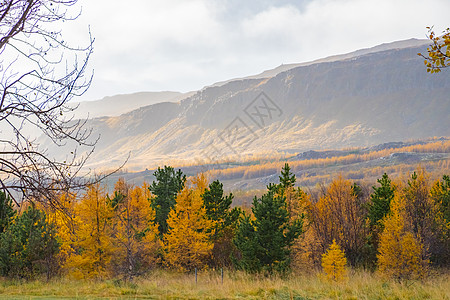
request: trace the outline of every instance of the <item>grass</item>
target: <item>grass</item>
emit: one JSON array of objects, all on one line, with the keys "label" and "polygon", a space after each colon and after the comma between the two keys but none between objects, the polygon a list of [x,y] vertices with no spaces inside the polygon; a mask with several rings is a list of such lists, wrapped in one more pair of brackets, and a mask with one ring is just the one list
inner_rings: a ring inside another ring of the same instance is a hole
[{"label": "grass", "polygon": [[75,281],[64,278],[53,279],[49,282],[41,281],[33,281],[25,282],[4,280],[0,281],[0,299],[299,299],[437,299],[441,300],[450,299],[450,277],[448,273],[431,277],[423,281],[416,281],[400,282],[387,280],[366,272],[353,272],[345,282],[328,282],[316,274],[302,275],[294,275],[284,279],[277,277],[270,278],[249,275],[239,272],[225,272],[223,285],[219,273],[211,271],[207,272],[199,272],[196,284],[194,274],[183,274],[157,270],[147,276],[138,278],[131,282],[124,282],[115,280],[95,281]]}]

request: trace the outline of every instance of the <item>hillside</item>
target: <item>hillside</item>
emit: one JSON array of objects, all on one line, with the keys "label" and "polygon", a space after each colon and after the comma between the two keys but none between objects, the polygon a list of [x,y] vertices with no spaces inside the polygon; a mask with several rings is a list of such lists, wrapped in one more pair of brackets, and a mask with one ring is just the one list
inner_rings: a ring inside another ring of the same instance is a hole
[{"label": "hillside", "polygon": [[130,170],[142,170],[169,163],[176,165],[201,164],[219,161],[243,161],[267,157],[282,157],[287,154],[316,150],[364,147],[395,141],[422,139],[435,136],[449,136],[450,115],[450,72],[445,72],[435,75],[428,74],[418,53],[427,51],[423,41],[409,40],[380,46],[297,66],[279,73],[273,71],[272,77],[235,80],[220,85],[207,87],[178,102],[165,102],[143,107],[116,117],[97,118],[89,121],[94,130],[93,134],[101,136],[88,167],[99,169],[110,168],[119,165],[130,155],[126,168]]},{"label": "hillside", "polygon": [[90,118],[94,118],[107,116],[111,117],[120,115],[137,109],[141,107],[151,105],[162,102],[177,102],[192,95],[194,93],[184,93],[167,91],[165,92],[142,92],[131,94],[119,95],[104,97],[103,99],[92,101],[74,102],[73,106],[77,108],[74,111],[74,117],[79,119]]}]

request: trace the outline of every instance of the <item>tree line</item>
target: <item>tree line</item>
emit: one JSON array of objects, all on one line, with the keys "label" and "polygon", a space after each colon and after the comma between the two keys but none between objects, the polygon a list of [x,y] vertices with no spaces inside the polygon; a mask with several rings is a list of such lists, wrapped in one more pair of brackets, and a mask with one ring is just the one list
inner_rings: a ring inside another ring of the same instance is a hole
[{"label": "tree line", "polygon": [[118,180],[111,195],[98,183],[91,185],[81,197],[70,193],[59,194],[59,207],[45,205],[38,201],[25,202],[18,212],[8,194],[0,191],[0,275],[12,278],[31,278],[61,274],[76,278],[95,278],[102,279],[114,277],[129,279],[146,273],[155,268],[168,268],[186,272],[196,269],[225,268],[240,269],[250,273],[273,274],[286,274],[292,270],[299,272],[322,268],[329,278],[336,279],[344,276],[346,267],[371,269],[395,278],[419,278],[426,275],[431,266],[448,266],[450,259],[450,177],[446,175],[432,184],[426,171],[420,168],[405,180],[393,180],[385,173],[372,188],[372,193],[365,193],[358,184],[339,176],[312,196],[296,186],[296,177],[286,163],[279,177],[279,183],[270,183],[263,195],[253,199],[251,210],[232,206],[233,194],[226,195],[219,180],[209,182],[203,173],[188,179],[181,171],[168,166],[155,170],[156,181],[135,187],[122,179]]}]

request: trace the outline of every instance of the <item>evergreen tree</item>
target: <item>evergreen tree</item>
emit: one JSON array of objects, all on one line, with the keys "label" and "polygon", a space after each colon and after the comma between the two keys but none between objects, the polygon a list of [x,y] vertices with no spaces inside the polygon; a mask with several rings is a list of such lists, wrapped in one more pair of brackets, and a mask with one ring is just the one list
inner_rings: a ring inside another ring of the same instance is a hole
[{"label": "evergreen tree", "polygon": [[222,233],[223,229],[229,226],[236,221],[237,209],[231,210],[232,201],[234,197],[231,193],[227,196],[224,196],[223,185],[220,181],[216,180],[210,184],[208,189],[206,189],[202,196],[203,201],[206,212],[206,216],[211,220],[215,221],[215,236],[219,237]]},{"label": "evergreen tree", "polygon": [[275,271],[280,272],[284,272],[288,270],[290,261],[290,248],[295,240],[300,234],[302,230],[302,221],[299,219],[289,225],[289,215],[286,206],[286,201],[285,196],[275,195],[275,189],[269,189],[267,193],[260,198],[254,198],[252,209],[254,220],[247,216],[243,218],[238,228],[234,241],[235,245],[241,253],[242,257],[237,263],[238,266],[249,272],[258,272],[262,271],[270,274]]},{"label": "evergreen tree", "polygon": [[31,204],[22,215],[18,216],[15,221],[7,229],[1,236],[0,245],[0,271],[3,276],[26,278],[32,278],[37,275],[42,274],[46,274],[48,278],[56,272],[58,265],[56,258],[59,249],[59,245],[56,235],[56,231],[53,225],[48,223],[44,212],[35,208],[34,204]]},{"label": "evergreen tree", "polygon": [[391,183],[391,181],[386,173],[384,173],[381,179],[376,180],[382,186],[378,187],[372,186],[374,191],[370,197],[370,202],[369,206],[368,217],[370,221],[371,226],[380,225],[383,223],[379,222],[389,213],[391,200],[393,199],[394,195],[394,187]]},{"label": "evergreen tree", "polygon": [[0,234],[2,233],[8,228],[12,221],[16,213],[16,212],[13,207],[12,200],[7,194],[2,191],[0,191]]},{"label": "evergreen tree", "polygon": [[370,196],[370,201],[369,199],[367,217],[369,221],[369,232],[363,252],[365,266],[373,270],[376,268],[377,257],[380,235],[384,227],[382,220],[390,213],[390,205],[393,198],[395,189],[391,181],[385,172],[382,177],[376,181],[381,185],[378,187],[372,185],[373,192]]},{"label": "evergreen tree", "polygon": [[222,266],[231,264],[230,258],[235,248],[232,242],[232,239],[241,211],[240,209],[236,208],[231,209],[231,207],[233,196],[230,192],[229,196],[224,196],[223,189],[223,184],[216,180],[210,184],[208,189],[205,190],[202,196],[204,206],[206,210],[206,217],[214,222],[214,226],[211,238],[214,245],[211,258],[210,265],[215,266]]},{"label": "evergreen tree", "polygon": [[288,163],[285,163],[285,164],[281,171],[281,175],[279,176],[280,184],[280,188],[283,190],[285,190],[290,187],[293,187],[296,181],[296,176],[291,171],[291,169]]},{"label": "evergreen tree", "polygon": [[155,212],[155,221],[158,225],[159,232],[161,237],[168,231],[167,219],[170,212],[176,202],[175,200],[178,193],[183,189],[186,179],[186,175],[183,175],[182,170],[175,171],[173,167],[167,166],[162,169],[158,167],[158,170],[153,174],[157,179],[150,185],[149,189],[152,193],[154,197],[151,200],[151,206]]},{"label": "evergreen tree", "polygon": [[436,208],[436,215],[435,213],[436,224],[434,229],[438,239],[436,244],[432,249],[434,253],[431,258],[433,263],[444,266],[446,265],[450,265],[450,194],[450,178],[448,175],[444,175],[441,181],[436,181],[430,190],[430,194]]}]

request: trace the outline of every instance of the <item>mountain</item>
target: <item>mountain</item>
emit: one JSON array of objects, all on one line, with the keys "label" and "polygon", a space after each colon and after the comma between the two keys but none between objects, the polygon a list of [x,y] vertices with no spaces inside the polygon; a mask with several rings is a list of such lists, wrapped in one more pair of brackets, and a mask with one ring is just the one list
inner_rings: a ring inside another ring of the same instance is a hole
[{"label": "mountain", "polygon": [[73,106],[77,108],[74,111],[74,117],[79,119],[90,118],[94,118],[106,116],[117,116],[132,111],[141,107],[163,102],[177,102],[194,94],[193,92],[187,93],[166,91],[162,92],[141,92],[137,93],[111,96],[105,97],[101,100],[77,102],[73,103]]},{"label": "mountain", "polygon": [[350,147],[365,147],[395,141],[450,135],[450,74],[447,70],[435,75],[428,74],[418,53],[426,51],[425,41],[410,40],[384,45],[318,61],[266,72],[264,76],[239,79],[207,87],[178,102],[165,102],[142,107],[119,116],[96,118],[88,122],[101,137],[89,165],[93,168],[104,168],[119,165],[130,154],[126,168],[130,170],[141,170],[163,164],[197,164],[228,160],[246,160],[259,157],[281,156],[287,153],[298,153],[312,150],[335,149]]}]

